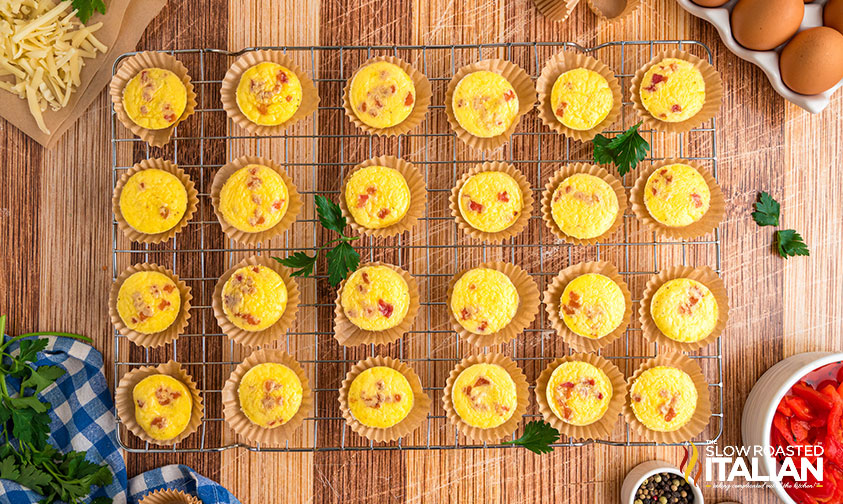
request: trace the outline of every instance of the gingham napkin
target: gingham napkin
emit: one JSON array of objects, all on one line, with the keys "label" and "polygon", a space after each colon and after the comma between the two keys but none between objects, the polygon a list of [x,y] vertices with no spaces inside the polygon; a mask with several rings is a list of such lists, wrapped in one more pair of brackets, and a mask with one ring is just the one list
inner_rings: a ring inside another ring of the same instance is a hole
[{"label": "gingham napkin", "polygon": [[152,491],[160,489],[167,489],[180,490],[191,495],[198,496],[204,504],[241,504],[238,500],[227,490],[217,483],[200,475],[188,466],[182,465],[169,465],[160,468],[148,471],[131,479],[128,488],[131,503],[138,502],[143,496]]}]

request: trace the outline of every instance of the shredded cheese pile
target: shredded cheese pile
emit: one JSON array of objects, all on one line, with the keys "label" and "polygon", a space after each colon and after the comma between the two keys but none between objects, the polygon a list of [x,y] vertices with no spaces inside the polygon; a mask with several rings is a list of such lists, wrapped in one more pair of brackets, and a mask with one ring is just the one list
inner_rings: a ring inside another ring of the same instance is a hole
[{"label": "shredded cheese pile", "polygon": [[102,22],[87,27],[79,21],[70,1],[55,2],[51,0],[0,0],[0,89],[5,89],[28,101],[29,108],[40,129],[47,134],[51,133],[44,123],[42,112],[49,107],[55,111],[67,106],[72,94],[80,84],[80,74],[86,58],[94,58],[98,52],[103,53],[108,49],[92,34],[101,28]]}]

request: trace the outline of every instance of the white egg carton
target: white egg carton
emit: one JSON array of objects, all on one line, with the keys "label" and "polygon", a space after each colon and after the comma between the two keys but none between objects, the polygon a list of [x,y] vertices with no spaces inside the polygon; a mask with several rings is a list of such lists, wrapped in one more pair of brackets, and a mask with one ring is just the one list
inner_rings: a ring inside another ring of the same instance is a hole
[{"label": "white egg carton", "polygon": [[[703,7],[694,3],[690,0],[677,0],[678,4],[692,14],[712,24],[717,30],[723,42],[729,50],[739,57],[756,65],[764,71],[775,91],[789,101],[810,112],[815,114],[819,113],[827,107],[834,92],[843,85],[843,80],[833,87],[823,93],[815,95],[803,95],[790,90],[783,82],[779,68],[779,55],[784,45],[770,51],[756,51],[747,49],[739,44],[732,35],[730,20],[730,12],[738,0],[732,0],[720,7],[714,8]],[[800,27],[800,31],[813,27],[822,26],[822,14],[824,5],[827,0],[819,0],[805,5],[805,14]]]}]

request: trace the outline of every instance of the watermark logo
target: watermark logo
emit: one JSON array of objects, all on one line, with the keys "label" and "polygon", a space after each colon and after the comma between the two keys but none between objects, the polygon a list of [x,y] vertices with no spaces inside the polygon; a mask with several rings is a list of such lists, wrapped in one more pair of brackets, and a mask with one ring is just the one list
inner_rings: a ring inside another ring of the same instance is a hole
[{"label": "watermark logo", "polygon": [[[816,485],[822,486],[823,476],[823,445],[798,445],[781,447],[745,446],[705,446],[705,458],[697,473],[698,478],[704,466],[704,479],[708,482],[707,487],[746,487],[750,488],[769,487],[776,485],[808,487]],[[773,466],[773,474],[766,474],[762,467],[764,457],[770,457],[777,461]],[[695,461],[693,453],[689,456],[686,446],[686,457],[689,457],[689,469],[685,469],[686,481]]]},{"label": "watermark logo", "polygon": [[689,484],[693,485],[696,480],[698,483],[702,470],[702,465],[697,467],[696,474],[692,476],[693,469],[697,464],[699,457],[699,452],[697,446],[692,444],[692,445],[684,447],[685,452],[681,463],[680,464],[680,469],[683,473],[685,481]]}]

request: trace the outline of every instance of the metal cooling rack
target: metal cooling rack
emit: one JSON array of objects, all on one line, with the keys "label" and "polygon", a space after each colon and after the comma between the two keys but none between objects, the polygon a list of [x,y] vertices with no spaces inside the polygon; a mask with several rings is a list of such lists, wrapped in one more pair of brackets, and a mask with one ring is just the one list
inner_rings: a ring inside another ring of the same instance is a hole
[{"label": "metal cooling rack", "polygon": [[[625,93],[621,124],[606,133],[617,133],[637,122],[627,91],[635,71],[660,50],[683,49],[711,61],[711,50],[698,41],[661,41],[611,42],[587,49],[572,43],[520,43],[436,46],[266,47],[287,52],[316,83],[322,100],[318,112],[276,137],[253,137],[226,120],[219,98],[220,79],[239,53],[208,49],[167,51],[187,65],[198,95],[196,114],[180,125],[165,149],[151,148],[135,137],[111,114],[113,183],[134,163],[149,157],[163,157],[177,163],[193,178],[200,193],[199,210],[187,227],[171,241],[153,246],[128,242],[113,221],[112,277],[130,264],[149,260],[172,269],[191,286],[194,298],[188,330],[174,342],[157,350],[138,347],[114,331],[115,382],[132,368],[176,359],[197,381],[204,395],[205,415],[198,431],[174,447],[160,447],[139,441],[121,424],[118,439],[122,447],[131,452],[206,452],[238,447],[261,451],[383,450],[506,447],[498,444],[477,444],[459,434],[446,418],[440,402],[448,373],[465,355],[485,351],[460,342],[448,324],[445,291],[448,279],[457,272],[485,260],[502,259],[519,264],[532,274],[542,291],[561,268],[585,260],[610,260],[618,267],[632,290],[635,319],[623,337],[600,351],[629,377],[643,360],[659,354],[657,345],[646,342],[636,318],[645,282],[659,270],[675,264],[708,265],[721,273],[720,231],[693,241],[660,240],[628,211],[622,229],[608,242],[585,247],[559,243],[541,222],[539,204],[544,184],[558,167],[569,162],[591,162],[592,148],[548,131],[533,110],[525,117],[509,144],[487,156],[466,148],[452,133],[444,117],[444,89],[458,67],[484,58],[503,57],[523,66],[535,80],[546,60],[563,49],[591,54],[613,68]],[[419,282],[422,304],[414,329],[398,342],[383,346],[340,347],[332,337],[332,320],[335,292],[328,284],[322,261],[315,277],[298,280],[303,295],[297,322],[278,346],[292,353],[304,367],[314,392],[314,408],[294,437],[281,447],[252,446],[232,433],[222,420],[221,390],[226,378],[248,352],[223,336],[213,316],[210,299],[217,278],[242,258],[256,253],[284,256],[294,250],[311,250],[329,238],[319,229],[312,200],[316,192],[336,199],[346,170],[371,156],[393,154],[413,162],[424,174],[429,196],[425,215],[411,233],[391,239],[361,239],[355,243],[364,261],[384,260],[407,268]],[[307,204],[292,230],[262,247],[250,248],[226,240],[213,213],[208,190],[215,171],[227,161],[246,154],[269,156],[286,167]],[[358,360],[377,353],[391,355],[409,363],[419,375],[433,403],[426,423],[403,440],[384,444],[370,442],[348,429],[339,412],[337,390],[347,370]],[[341,104],[342,86],[360,63],[376,55],[397,55],[428,75],[435,93],[426,120],[409,134],[392,139],[373,138],[356,129],[344,115]],[[447,202],[451,186],[473,164],[488,159],[508,160],[525,173],[532,184],[536,203],[530,224],[522,234],[500,245],[479,244],[461,234],[450,215]],[[532,383],[553,358],[573,352],[549,329],[543,305],[536,322],[514,341],[495,348],[513,357]],[[653,148],[643,165],[674,156],[698,160],[717,176],[716,119],[680,136],[641,130]],[[692,442],[697,445],[714,444],[723,432],[723,377],[720,340],[690,355],[701,365],[711,387],[713,417],[705,431]],[[631,431],[620,418],[610,438],[582,443],[565,437],[555,446],[580,446],[591,443],[632,446],[654,445]],[[527,421],[540,417],[533,399],[516,438]],[[637,175],[638,169],[622,178],[628,190]],[[117,59],[115,68],[132,52]]]}]

